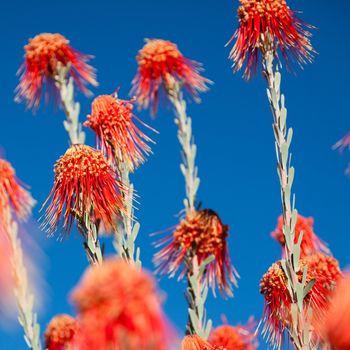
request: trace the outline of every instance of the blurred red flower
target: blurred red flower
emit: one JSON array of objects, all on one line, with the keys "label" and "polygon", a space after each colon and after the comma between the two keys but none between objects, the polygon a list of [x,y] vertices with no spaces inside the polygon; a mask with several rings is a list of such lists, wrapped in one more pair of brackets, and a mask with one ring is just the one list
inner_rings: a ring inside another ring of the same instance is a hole
[{"label": "blurred red flower", "polygon": [[[299,239],[300,233],[303,232],[303,236],[301,244],[300,257],[302,258],[305,256],[313,254],[319,252],[329,253],[329,249],[327,247],[320,239],[315,233],[313,227],[314,223],[314,219],[311,217],[304,217],[298,214],[295,229],[295,234],[294,243],[297,243]],[[285,244],[285,238],[283,232],[283,224],[284,226],[283,216],[281,215],[278,219],[276,230],[272,232],[271,236],[283,246],[284,248]]]},{"label": "blurred red flower", "polygon": [[229,228],[228,225],[224,225],[218,215],[212,209],[205,209],[196,211],[189,212],[183,220],[179,224],[171,235],[161,240],[157,243],[157,247],[167,245],[156,253],[154,259],[158,267],[159,273],[174,275],[182,266],[182,270],[180,277],[189,272],[188,267],[185,263],[185,259],[197,256],[199,265],[209,257],[213,255],[215,259],[207,266],[207,271],[206,275],[210,286],[215,290],[215,282],[217,283],[219,290],[229,295],[233,294],[231,282],[237,285],[236,278],[238,275],[231,262],[228,250],[228,245],[227,241]]},{"label": "blurred red flower", "polygon": [[133,87],[130,93],[135,95],[138,103],[142,108],[146,108],[151,104],[152,114],[155,115],[157,111],[160,88],[162,87],[167,94],[172,86],[173,82],[178,82],[184,85],[189,94],[196,98],[199,92],[207,91],[207,84],[211,82],[198,73],[202,70],[200,64],[183,56],[175,44],[169,41],[158,39],[146,39],[146,43],[143,48],[139,51],[137,58],[138,68],[138,72],[133,81]]},{"label": "blurred red flower", "polygon": [[262,52],[266,50],[266,33],[271,37],[275,49],[280,51],[287,64],[295,63],[301,66],[312,59],[314,51],[310,41],[311,33],[307,30],[313,27],[299,19],[295,12],[289,8],[285,0],[240,0],[241,5],[238,10],[239,26],[230,41],[235,40],[235,43],[230,53],[230,59],[232,59],[235,71],[239,70],[245,65],[244,75],[248,80],[255,72]]},{"label": "blurred red flower", "polygon": [[74,219],[82,220],[87,216],[96,221],[100,219],[107,231],[111,231],[116,225],[115,219],[119,216],[120,211],[124,210],[121,192],[122,186],[116,179],[116,174],[108,164],[101,152],[85,145],[73,145],[66,152],[57,162],[54,169],[55,175],[54,185],[44,205],[50,202],[46,209],[43,223],[43,227],[46,227],[48,232],[52,235],[57,229],[62,219],[63,223],[63,228],[66,232],[70,231]]},{"label": "blurred red flower", "polygon": [[47,327],[44,335],[45,339],[45,348],[48,350],[73,350],[74,337],[75,337],[78,327],[77,322],[73,317],[64,314],[55,316],[50,322]]},{"label": "blurred red flower", "polygon": [[32,108],[36,109],[39,105],[44,91],[46,95],[46,100],[51,97],[58,98],[57,90],[55,84],[55,77],[58,73],[58,67],[61,65],[69,69],[69,76],[73,77],[76,84],[85,94],[90,93],[86,86],[88,84],[97,85],[94,68],[86,63],[91,57],[77,51],[69,45],[69,41],[64,36],[60,34],[42,33],[29,40],[29,43],[23,48],[25,49],[24,62],[17,73],[21,75],[20,82],[17,88],[17,99],[24,100],[28,108]]},{"label": "blurred red flower", "polygon": [[145,161],[144,154],[147,155],[152,151],[146,142],[152,142],[152,140],[139,130],[137,126],[132,122],[134,118],[143,125],[151,129],[137,118],[133,113],[133,101],[127,101],[116,98],[110,95],[102,95],[95,98],[92,104],[92,110],[91,114],[87,116],[87,120],[84,125],[91,128],[95,133],[98,141],[99,147],[106,156],[110,163],[114,163],[117,161],[123,161],[127,163],[130,170],[131,171]]},{"label": "blurred red flower", "polygon": [[79,284],[72,293],[72,299],[77,309],[80,329],[77,336],[77,349],[82,350],[88,349],[101,350],[109,349],[114,350],[144,350],[148,349],[161,350],[166,349],[167,329],[166,322],[160,306],[160,302],[153,279],[146,273],[134,265],[118,259],[105,260],[103,264],[88,269]]}]

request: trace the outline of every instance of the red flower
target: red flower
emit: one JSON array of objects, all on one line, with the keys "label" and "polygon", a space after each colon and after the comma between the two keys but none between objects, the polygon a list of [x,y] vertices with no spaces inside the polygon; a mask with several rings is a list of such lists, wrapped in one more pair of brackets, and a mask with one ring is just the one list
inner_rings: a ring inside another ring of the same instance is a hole
[{"label": "red flower", "polygon": [[72,317],[68,315],[58,315],[53,318],[50,322],[45,332],[45,349],[50,350],[73,350],[73,346],[74,338],[77,332],[78,325],[76,320]]},{"label": "red flower", "polygon": [[90,93],[85,84],[89,83],[93,85],[97,85],[94,68],[86,63],[91,57],[77,51],[69,45],[69,41],[65,37],[60,34],[43,33],[36,36],[25,46],[25,60],[18,72],[21,76],[17,91],[18,91],[17,98],[26,102],[27,107],[36,109],[39,105],[44,91],[46,91],[46,100],[52,95],[57,99],[57,90],[55,84],[55,77],[58,73],[58,66],[69,67],[69,76],[73,77],[76,84],[85,94]]},{"label": "red flower", "polygon": [[120,210],[124,210],[121,193],[121,184],[117,182],[115,172],[110,168],[101,152],[85,145],[73,145],[66,152],[55,164],[55,182],[50,194],[44,205],[51,199],[51,203],[47,207],[43,224],[44,227],[48,226],[48,232],[52,234],[57,230],[62,218],[64,228],[68,233],[75,218],[83,218],[87,215],[95,220],[101,220],[108,232],[116,226],[115,219],[119,216]]},{"label": "red flower", "polygon": [[141,122],[132,112],[133,106],[131,101],[126,101],[107,95],[97,96],[93,102],[91,115],[88,115],[87,120],[84,125],[91,128],[96,134],[98,140],[99,146],[110,162],[115,162],[116,158],[120,161],[125,161],[128,165],[130,170],[133,171],[134,167],[139,165],[144,162],[144,154],[148,155],[151,151],[150,147],[145,143],[153,141],[139,130],[133,122],[133,119],[135,119],[147,127],[149,127]]},{"label": "red flower", "polygon": [[256,336],[253,329],[255,323],[251,323],[251,322],[244,326],[239,325],[234,327],[233,326],[225,325],[218,327],[212,331],[210,336],[209,341],[213,346],[220,347],[220,346],[227,350],[256,350],[257,346]]},{"label": "red flower", "polygon": [[169,41],[157,39],[146,39],[146,43],[143,48],[139,51],[137,58],[138,68],[138,72],[133,81],[133,86],[131,93],[135,95],[140,106],[146,109],[151,103],[152,115],[156,115],[158,104],[159,92],[162,85],[166,93],[168,93],[174,82],[180,82],[195,99],[198,93],[208,90],[206,84],[211,82],[199,74],[201,70],[201,65],[194,61],[190,60],[182,55],[175,44]]},{"label": "red flower", "polygon": [[324,324],[322,326],[320,334],[323,335],[323,339],[330,344],[332,349],[337,350],[350,350],[350,334],[349,330],[350,320],[350,278],[348,275],[346,278],[342,279],[332,300],[329,310],[326,315]]},{"label": "red flower", "polygon": [[[280,344],[284,330],[290,326],[291,322],[291,307],[292,301],[287,286],[287,278],[283,270],[280,261],[272,265],[260,281],[260,293],[264,295],[265,300],[264,315],[263,319],[265,323],[264,332],[269,338],[271,343]],[[306,284],[315,279],[315,283],[304,299],[305,309],[311,307],[315,316],[320,317],[328,307],[330,298],[332,295],[337,282],[341,276],[341,272],[337,260],[322,253],[318,253],[313,255],[307,256],[300,260],[298,275],[299,281],[301,283],[305,266],[308,268],[307,273]]]},{"label": "red flower", "polygon": [[191,258],[194,254],[198,259],[199,264],[212,255],[216,258],[208,266],[206,275],[210,285],[215,290],[215,280],[220,290],[228,295],[232,295],[232,290],[231,281],[236,285],[236,280],[235,276],[238,276],[231,262],[228,250],[228,246],[227,242],[229,227],[223,224],[218,215],[211,209],[202,210],[189,212],[176,228],[172,235],[163,239],[158,242],[157,246],[167,244],[164,248],[155,255],[154,259],[158,267],[158,271],[164,274],[169,273],[172,277],[183,264],[183,270],[180,276],[182,276],[189,271],[187,266],[184,263],[186,258]]},{"label": "red flower", "polygon": [[9,205],[12,208],[16,215],[20,220],[25,220],[31,213],[32,208],[35,202],[28,191],[24,189],[23,184],[15,175],[15,171],[9,162],[3,159],[0,159],[0,217],[4,218],[5,214],[5,211],[9,209]]},{"label": "red flower", "polygon": [[239,26],[235,33],[230,41],[236,39],[235,44],[230,53],[230,59],[233,59],[234,70],[238,71],[246,64],[244,75],[248,80],[255,71],[260,59],[261,53],[266,50],[266,33],[270,35],[275,49],[279,49],[288,66],[293,61],[301,66],[307,62],[312,60],[314,50],[309,39],[311,35],[307,28],[313,28],[299,19],[295,12],[288,7],[285,0],[240,0],[241,5],[238,10]]},{"label": "red flower", "polygon": [[181,350],[213,350],[213,346],[208,342],[199,336],[197,335],[188,335],[183,338],[183,339],[181,343]]},{"label": "red flower", "polygon": [[161,350],[166,349],[166,324],[161,309],[159,298],[156,291],[154,282],[149,275],[134,265],[118,259],[105,260],[103,264],[87,270],[80,283],[73,292],[72,299],[77,309],[80,331],[77,337],[77,349],[82,350],[88,349],[101,350],[109,349],[118,350],[144,350],[148,349]]},{"label": "red flower", "polygon": [[[295,229],[295,234],[294,243],[297,243],[299,239],[300,233],[303,232],[303,238],[301,243],[301,247],[300,258],[319,252],[329,253],[329,249],[327,247],[314,232],[313,227],[314,223],[314,219],[311,217],[306,218],[298,214]],[[275,230],[271,235],[277,241],[284,247],[285,245],[285,238],[283,232],[283,227],[284,223],[283,216],[279,216],[277,226]]]},{"label": "red flower", "polygon": [[350,132],[349,132],[333,146],[333,149],[339,149],[340,152],[343,152],[346,148],[350,148]]}]

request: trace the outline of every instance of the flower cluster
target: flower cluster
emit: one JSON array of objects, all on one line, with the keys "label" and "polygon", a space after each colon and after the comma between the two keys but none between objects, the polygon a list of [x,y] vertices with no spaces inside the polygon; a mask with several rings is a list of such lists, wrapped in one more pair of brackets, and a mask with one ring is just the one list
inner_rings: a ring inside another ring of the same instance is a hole
[{"label": "flower cluster", "polygon": [[158,39],[147,39],[145,45],[139,52],[137,58],[138,68],[138,72],[133,81],[133,87],[130,93],[136,96],[138,104],[143,108],[147,108],[150,104],[154,115],[157,111],[160,90],[163,88],[166,94],[172,89],[174,83],[181,83],[192,96],[196,98],[198,92],[202,92],[207,90],[207,84],[211,82],[200,75],[201,65],[196,62],[184,57],[175,44],[169,41]]},{"label": "flower cluster", "polygon": [[308,29],[313,28],[299,19],[295,12],[289,8],[285,0],[240,0],[241,5],[238,10],[239,26],[231,39],[236,41],[230,53],[230,59],[232,59],[235,71],[240,70],[245,64],[246,66],[244,73],[245,77],[249,79],[252,74],[254,74],[262,53],[267,50],[269,36],[275,49],[280,51],[288,66],[294,61],[301,66],[312,59],[314,50],[309,39],[311,35]]},{"label": "flower cluster", "polygon": [[148,349],[161,350],[166,349],[167,328],[165,320],[161,310],[159,298],[156,291],[154,283],[150,276],[133,265],[117,259],[106,260],[101,266],[88,268],[80,283],[73,292],[72,299],[77,309],[80,330],[77,336],[77,346],[79,350],[91,349],[98,350],[112,349],[119,350],[127,349],[132,350]]},{"label": "flower cluster", "polygon": [[84,125],[91,128],[96,134],[98,141],[98,145],[101,150],[107,157],[110,163],[114,163],[120,161],[126,162],[131,171],[140,164],[144,162],[144,154],[148,155],[152,151],[146,142],[151,142],[151,139],[138,129],[138,128],[133,122],[133,118],[145,126],[150,128],[140,121],[133,113],[133,101],[127,101],[116,98],[110,95],[100,95],[93,101],[91,114],[87,116],[87,120]]},{"label": "flower cluster", "polygon": [[158,272],[174,275],[183,266],[183,270],[180,276],[187,273],[189,268],[186,264],[186,259],[195,255],[198,259],[199,264],[212,255],[215,259],[207,266],[207,278],[211,287],[215,289],[215,281],[219,289],[229,295],[232,294],[232,289],[231,282],[236,283],[236,278],[237,274],[231,262],[228,250],[228,245],[227,241],[229,229],[228,225],[224,225],[218,215],[212,209],[206,209],[202,210],[194,211],[189,212],[176,228],[170,236],[159,241],[157,245],[167,245],[155,255],[155,261],[158,266]]},{"label": "flower cluster", "polygon": [[94,68],[86,63],[91,57],[77,51],[69,45],[69,41],[64,36],[60,34],[43,33],[31,38],[25,48],[24,62],[17,73],[21,74],[20,82],[17,89],[18,93],[16,97],[20,100],[24,100],[28,108],[32,108],[36,109],[39,106],[43,93],[46,92],[46,99],[52,97],[57,98],[58,93],[55,84],[55,79],[60,67],[67,67],[69,70],[69,74],[74,80],[78,87],[85,93],[90,93],[86,86],[87,83],[97,85],[95,78]]},{"label": "flower cluster", "polygon": [[54,185],[50,194],[44,205],[50,200],[52,200],[46,209],[43,227],[47,227],[48,232],[52,234],[57,230],[61,221],[63,221],[63,228],[67,233],[71,228],[72,224],[75,219],[82,220],[87,216],[92,218],[95,222],[101,221],[108,232],[116,226],[115,220],[123,208],[121,193],[123,190],[122,186],[116,179],[116,174],[108,164],[101,152],[85,145],[73,145],[66,152],[57,162],[55,166],[55,180]]}]

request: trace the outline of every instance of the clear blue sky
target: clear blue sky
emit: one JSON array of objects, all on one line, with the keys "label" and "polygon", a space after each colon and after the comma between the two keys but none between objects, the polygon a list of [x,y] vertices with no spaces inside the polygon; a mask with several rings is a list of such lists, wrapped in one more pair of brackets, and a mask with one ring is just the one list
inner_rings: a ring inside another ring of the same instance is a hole
[{"label": "clear blue sky", "polygon": [[[120,85],[120,96],[126,97],[136,70],[135,56],[145,37],[169,39],[177,43],[184,54],[203,63],[208,77],[216,83],[205,96],[201,105],[190,104],[189,108],[199,153],[198,162],[201,184],[199,198],[205,206],[215,209],[231,227],[230,246],[231,257],[242,278],[233,300],[210,299],[207,307],[216,326],[224,313],[231,323],[244,322],[253,314],[259,320],[263,309],[263,299],[259,294],[259,280],[270,264],[279,258],[280,248],[268,235],[274,228],[281,209],[270,113],[265,93],[265,83],[260,76],[248,83],[232,73],[224,45],[236,28],[236,9],[239,1],[179,0],[90,1],[68,1],[4,1],[0,15],[1,49],[0,61],[1,73],[0,96],[0,143],[7,157],[17,169],[18,176],[32,187],[32,194],[39,201],[34,211],[35,218],[52,185],[54,162],[67,148],[67,136],[62,126],[64,114],[50,106],[40,110],[35,116],[13,101],[17,79],[15,74],[22,61],[23,50],[28,38],[42,32],[60,32],[70,39],[75,48],[96,57],[92,62],[98,71],[99,88],[94,90],[95,94],[111,93]],[[319,54],[314,63],[295,75],[284,73],[282,82],[289,114],[288,123],[294,128],[293,163],[296,169],[295,189],[297,207],[303,215],[315,217],[315,231],[327,242],[343,268],[350,263],[349,249],[350,239],[349,211],[350,181],[343,173],[350,156],[347,151],[341,156],[330,147],[350,129],[348,102],[350,72],[348,64],[350,49],[348,36],[350,3],[344,0],[324,1],[289,1],[291,7],[303,10],[302,18],[316,26],[313,43]],[[172,111],[163,108],[154,122],[145,111],[138,116],[161,132],[155,138],[154,156],[132,177],[141,199],[138,216],[142,226],[139,241],[145,266],[152,269],[151,259],[154,252],[149,233],[169,227],[176,223],[175,215],[181,210],[184,193],[183,179],[179,170],[180,157]],[[55,313],[73,312],[67,296],[86,266],[86,261],[78,234],[74,232],[67,241],[60,243],[53,239],[48,239],[33,224],[28,231],[46,253],[41,266],[48,285],[47,293],[39,318],[43,328]],[[167,298],[164,309],[178,328],[182,329],[186,321],[186,306],[183,296],[185,284],[165,279],[159,283]],[[0,331],[0,350],[25,349],[21,330],[15,324],[6,332]],[[79,94],[82,119],[90,110],[90,100]],[[93,136],[89,133],[88,141],[93,144]]]}]

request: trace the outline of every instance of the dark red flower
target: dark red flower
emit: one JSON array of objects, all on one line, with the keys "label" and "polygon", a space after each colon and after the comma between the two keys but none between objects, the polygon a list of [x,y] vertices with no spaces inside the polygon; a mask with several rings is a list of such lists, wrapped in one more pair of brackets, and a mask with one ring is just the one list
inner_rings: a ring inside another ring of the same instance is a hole
[{"label": "dark red flower", "polygon": [[50,200],[50,203],[46,210],[43,224],[51,235],[57,230],[62,219],[64,228],[68,233],[72,225],[74,219],[88,216],[95,220],[101,220],[107,231],[113,230],[116,224],[116,219],[124,208],[121,194],[122,186],[116,179],[116,174],[108,164],[101,152],[85,145],[73,145],[66,152],[55,164],[55,182],[50,194],[44,205]]},{"label": "dark red flower", "polygon": [[198,92],[202,92],[207,90],[207,84],[211,82],[199,74],[201,70],[201,65],[194,61],[190,60],[182,55],[175,44],[169,41],[158,39],[146,39],[146,43],[143,48],[139,51],[137,58],[138,68],[138,72],[133,81],[133,87],[130,93],[136,96],[138,104],[143,108],[147,108],[151,103],[152,112],[153,116],[157,111],[160,87],[164,88],[166,93],[172,86],[173,82],[180,82],[193,97],[197,96]]},{"label": "dark red flower", "polygon": [[188,272],[188,266],[184,263],[186,258],[191,257],[190,255],[197,256],[199,264],[210,256],[214,256],[215,259],[208,265],[206,275],[210,285],[214,291],[216,282],[220,290],[231,296],[232,292],[231,282],[236,283],[236,279],[237,273],[232,264],[229,256],[227,240],[229,228],[228,225],[224,225],[218,215],[212,209],[205,209],[196,211],[189,212],[176,228],[172,234],[159,242],[158,246],[168,244],[156,254],[154,259],[158,267],[159,272],[173,276],[182,266],[183,270],[181,276]]},{"label": "dark red flower", "polygon": [[230,59],[232,59],[235,71],[239,70],[245,65],[244,75],[248,79],[254,74],[260,59],[262,52],[266,50],[266,33],[270,36],[274,45],[282,54],[287,64],[296,63],[301,66],[312,59],[314,50],[311,44],[310,39],[311,33],[307,30],[313,27],[299,19],[295,12],[289,8],[285,0],[240,0],[241,5],[238,10],[239,27],[238,28],[230,41],[235,40],[235,44],[230,53]]},{"label": "dark red flower", "polygon": [[25,60],[18,72],[21,76],[17,91],[18,91],[17,98],[20,100],[24,100],[28,108],[32,108],[36,109],[39,105],[44,91],[47,99],[51,97],[57,98],[57,90],[55,84],[55,77],[58,73],[58,69],[59,65],[69,68],[68,75],[72,77],[77,85],[85,94],[90,93],[86,86],[88,84],[97,85],[94,68],[86,63],[91,57],[77,51],[69,45],[69,41],[64,36],[60,34],[43,33],[38,35],[31,39],[25,47]]},{"label": "dark red flower", "polygon": [[112,97],[111,95],[103,95],[96,97],[92,104],[92,110],[91,114],[87,116],[87,120],[84,125],[91,128],[96,134],[99,147],[111,163],[115,163],[116,159],[127,163],[130,171],[145,161],[144,154],[147,155],[152,151],[146,142],[152,142],[152,140],[139,130],[132,120],[135,119],[145,126],[150,128],[136,117],[133,113],[133,101],[127,101]]}]

